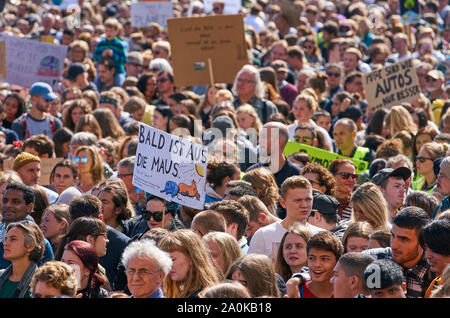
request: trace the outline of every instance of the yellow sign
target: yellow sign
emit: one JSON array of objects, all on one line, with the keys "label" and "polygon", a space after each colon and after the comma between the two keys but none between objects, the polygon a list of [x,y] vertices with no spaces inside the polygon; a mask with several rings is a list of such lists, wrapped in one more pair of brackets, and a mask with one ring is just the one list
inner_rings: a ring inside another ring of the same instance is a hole
[{"label": "yellow sign", "polygon": [[369,163],[361,160],[355,159],[334,153],[318,148],[295,142],[289,141],[286,145],[284,151],[285,156],[288,157],[293,154],[299,152],[303,152],[307,154],[310,158],[312,162],[320,165],[328,169],[328,168],[332,161],[339,158],[343,158],[350,159],[355,165],[356,173],[362,173],[368,169]]}]

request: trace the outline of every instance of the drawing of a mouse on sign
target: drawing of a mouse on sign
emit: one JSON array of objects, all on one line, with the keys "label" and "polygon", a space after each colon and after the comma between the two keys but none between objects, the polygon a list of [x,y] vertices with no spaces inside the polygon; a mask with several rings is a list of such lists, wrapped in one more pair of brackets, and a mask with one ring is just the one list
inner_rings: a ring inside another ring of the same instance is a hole
[{"label": "drawing of a mouse on sign", "polygon": [[172,181],[167,181],[165,186],[163,190],[161,190],[161,192],[166,194],[170,194],[172,198],[176,196],[179,200],[181,198],[177,195],[180,195],[188,197],[194,197],[198,200],[200,200],[200,195],[198,192],[196,184],[194,180],[193,180],[191,185],[189,185],[182,183],[178,184]]}]

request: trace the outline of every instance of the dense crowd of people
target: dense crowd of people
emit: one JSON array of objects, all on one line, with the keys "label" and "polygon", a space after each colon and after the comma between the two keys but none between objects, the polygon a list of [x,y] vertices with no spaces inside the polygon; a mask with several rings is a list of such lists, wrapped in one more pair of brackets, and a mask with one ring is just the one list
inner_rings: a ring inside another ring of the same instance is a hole
[{"label": "dense crowd of people", "polygon": [[[166,27],[154,22],[143,28],[134,27],[130,14],[131,1],[83,0],[64,9],[50,1],[7,1],[0,17],[0,32],[5,35],[68,46],[67,56],[57,86],[39,80],[27,88],[5,79],[0,82],[0,209],[0,298],[344,298],[450,298],[450,7],[446,0],[420,0],[420,18],[413,22],[403,20],[399,1],[298,0],[291,2],[261,0],[243,1],[239,13],[243,17],[248,59],[230,83],[215,83],[186,87],[176,86],[171,37]],[[208,156],[203,210],[166,200],[133,185],[140,123],[207,146]],[[382,108],[368,102],[363,75],[411,58],[421,88],[417,99]],[[172,1],[174,18],[225,15],[227,1],[215,0],[209,13],[203,1]],[[334,156],[332,161],[320,160],[301,150],[287,154],[286,147],[301,144]]]}]

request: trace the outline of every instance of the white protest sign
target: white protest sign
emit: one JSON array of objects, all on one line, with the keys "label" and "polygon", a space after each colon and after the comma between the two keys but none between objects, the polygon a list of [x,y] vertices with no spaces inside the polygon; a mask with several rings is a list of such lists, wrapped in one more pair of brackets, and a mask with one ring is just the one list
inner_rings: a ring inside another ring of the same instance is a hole
[{"label": "white protest sign", "polygon": [[[238,14],[242,6],[242,4],[241,0],[224,0],[225,5],[224,8],[224,14]],[[211,13],[213,10],[213,3],[217,0],[205,0],[203,1],[204,7],[204,12],[207,13]]]},{"label": "white protest sign", "polygon": [[412,59],[408,59],[385,67],[363,75],[363,84],[366,91],[366,96],[369,106],[375,109],[382,108],[388,108],[392,106],[399,105],[403,102],[409,102],[417,99],[420,95],[420,86],[417,74],[412,62]]},{"label": "white protest sign", "polygon": [[69,8],[70,7],[79,7],[79,5],[78,0],[54,0],[52,1],[53,5],[57,5],[58,6],[62,9],[65,10]]},{"label": "white protest sign", "polygon": [[166,20],[173,17],[173,3],[170,1],[159,1],[155,2],[135,2],[131,4],[130,17],[131,15],[131,23],[132,27],[147,27],[150,23],[155,22],[164,27],[166,26]]},{"label": "white protest sign", "polygon": [[56,45],[42,42],[35,40],[23,39],[16,37],[0,34],[0,41],[6,41],[7,77],[6,82],[24,87],[29,87],[35,82],[40,81],[48,83],[54,90],[58,89],[60,79],[64,65],[64,60],[67,54],[67,46],[63,45]]},{"label": "white protest sign", "polygon": [[138,144],[132,182],[134,186],[168,201],[172,201],[182,205],[198,209],[203,209],[205,197],[206,181],[207,147],[184,138],[167,133],[142,123],[139,124]]}]

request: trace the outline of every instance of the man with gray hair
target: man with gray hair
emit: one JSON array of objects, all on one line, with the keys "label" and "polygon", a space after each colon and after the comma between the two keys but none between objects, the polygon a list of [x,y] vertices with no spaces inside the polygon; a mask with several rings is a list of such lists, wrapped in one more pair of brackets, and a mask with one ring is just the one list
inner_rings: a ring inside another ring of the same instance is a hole
[{"label": "man with gray hair", "polygon": [[277,107],[271,101],[264,99],[265,91],[264,85],[260,78],[259,72],[256,67],[247,64],[243,66],[239,72],[238,72],[233,85],[232,91],[235,96],[233,102],[235,108],[237,108],[243,104],[249,104],[254,107],[262,123],[266,123],[271,115],[278,112]]},{"label": "man with gray hair", "polygon": [[127,157],[123,159],[118,163],[117,176],[119,178],[125,183],[130,200],[134,207],[137,214],[141,215],[143,210],[145,210],[146,200],[145,192],[141,189],[136,188],[132,183],[134,171],[134,167],[135,161],[136,156],[130,156],[132,157]]},{"label": "man with gray hair", "polygon": [[169,254],[156,247],[153,241],[148,239],[142,239],[144,240],[132,242],[124,251],[122,255],[122,264],[124,265],[127,278],[128,288],[133,298],[165,298],[165,297],[161,289],[161,285],[163,280],[171,270],[173,262]]}]

